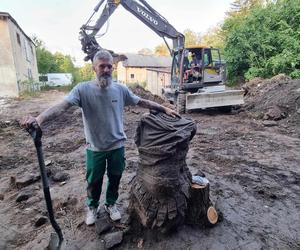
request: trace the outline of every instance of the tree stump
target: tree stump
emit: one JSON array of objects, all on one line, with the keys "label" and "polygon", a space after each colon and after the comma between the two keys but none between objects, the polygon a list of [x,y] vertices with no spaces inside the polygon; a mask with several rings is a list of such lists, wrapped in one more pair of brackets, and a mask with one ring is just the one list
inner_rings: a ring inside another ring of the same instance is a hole
[{"label": "tree stump", "polygon": [[193,184],[191,185],[190,194],[190,198],[188,202],[188,210],[186,214],[186,223],[189,224],[195,224],[205,226],[209,226],[213,225],[217,223],[218,217],[217,213],[214,207],[213,207],[209,197],[209,183],[205,185]]},{"label": "tree stump", "polygon": [[[196,133],[196,127],[193,121],[182,118],[174,118],[161,113],[155,114],[153,113],[142,118],[138,126],[135,141],[139,151],[139,166],[135,177],[132,182],[129,208],[132,215],[144,228],[153,229],[165,233],[177,228],[180,225],[187,221],[194,224],[200,224],[198,220],[202,220],[205,212],[209,207],[210,203],[209,198],[209,185],[203,189],[195,187],[192,183],[192,176],[186,164],[185,160],[188,150],[188,146],[190,141]],[[191,216],[196,216],[193,223]]]}]

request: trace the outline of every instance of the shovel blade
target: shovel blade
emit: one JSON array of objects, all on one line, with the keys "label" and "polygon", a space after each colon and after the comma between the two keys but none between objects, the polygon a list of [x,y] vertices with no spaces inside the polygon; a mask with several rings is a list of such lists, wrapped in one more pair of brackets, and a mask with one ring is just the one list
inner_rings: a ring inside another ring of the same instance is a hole
[{"label": "shovel blade", "polygon": [[49,250],[60,250],[65,248],[62,245],[63,242],[60,242],[58,235],[55,233],[51,233],[50,238],[49,244],[48,245],[46,249]]}]

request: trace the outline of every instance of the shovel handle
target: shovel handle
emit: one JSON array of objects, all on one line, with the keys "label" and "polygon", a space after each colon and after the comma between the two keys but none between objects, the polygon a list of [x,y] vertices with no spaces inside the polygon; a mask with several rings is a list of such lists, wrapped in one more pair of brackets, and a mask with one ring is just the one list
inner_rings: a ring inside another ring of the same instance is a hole
[{"label": "shovel handle", "polygon": [[61,230],[55,219],[54,214],[52,203],[51,195],[50,193],[48,180],[46,172],[43,154],[41,137],[42,139],[42,131],[40,127],[36,121],[35,121],[26,129],[27,131],[31,136],[34,142],[36,148],[39,165],[40,171],[43,187],[44,195],[46,203],[49,218],[52,226],[56,232],[59,238],[59,242],[56,244],[55,249],[59,250],[61,247],[63,240],[63,235]]},{"label": "shovel handle", "polygon": [[26,129],[29,134],[30,134],[33,139],[34,143],[35,143],[36,147],[40,147],[42,145],[41,141],[42,135],[42,131],[40,127],[36,121],[35,121]]}]

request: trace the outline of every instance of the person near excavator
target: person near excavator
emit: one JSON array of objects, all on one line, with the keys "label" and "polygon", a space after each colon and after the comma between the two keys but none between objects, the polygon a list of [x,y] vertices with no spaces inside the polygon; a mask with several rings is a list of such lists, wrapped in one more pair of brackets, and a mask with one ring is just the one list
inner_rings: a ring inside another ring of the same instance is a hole
[{"label": "person near excavator", "polygon": [[105,210],[109,213],[110,217],[114,222],[122,217],[116,205],[120,180],[125,167],[124,148],[126,137],[123,126],[123,112],[125,106],[134,105],[162,112],[172,116],[179,115],[174,111],[157,103],[139,97],[132,93],[125,85],[112,81],[113,59],[112,55],[106,50],[100,50],[95,55],[93,59],[93,69],[96,74],[96,79],[94,80],[77,84],[65,98],[62,102],[46,110],[36,117],[27,116],[22,119],[21,125],[26,128],[30,127],[35,122],[40,126],[47,121],[53,120],[57,117],[62,115],[72,106],[77,106],[82,109],[84,129],[87,144],[86,157],[87,205],[86,224],[91,225],[95,223],[97,209],[99,209],[99,201],[101,193],[103,178],[105,171],[107,171],[108,183],[106,193]]},{"label": "person near excavator", "polygon": [[188,67],[184,72],[183,81],[186,82],[191,83],[195,81],[199,81],[199,80],[201,76],[201,67],[200,69],[201,60],[198,59],[195,53],[192,53],[191,56],[192,58],[188,65]]},{"label": "person near excavator", "polygon": [[194,54],[193,52],[191,56],[192,56],[192,58],[190,64],[190,68],[192,68],[200,64],[200,62],[196,56],[195,52]]}]

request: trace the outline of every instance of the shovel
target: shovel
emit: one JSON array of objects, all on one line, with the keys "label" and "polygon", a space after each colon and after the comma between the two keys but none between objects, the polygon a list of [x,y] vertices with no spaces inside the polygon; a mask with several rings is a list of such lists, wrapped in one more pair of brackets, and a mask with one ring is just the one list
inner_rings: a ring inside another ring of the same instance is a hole
[{"label": "shovel", "polygon": [[40,171],[43,187],[44,195],[46,203],[48,214],[51,224],[54,229],[56,233],[52,233],[50,237],[50,241],[48,247],[49,250],[60,250],[62,246],[63,241],[63,237],[62,232],[59,226],[55,220],[53,210],[51,197],[50,193],[48,180],[47,175],[45,169],[45,165],[43,155],[41,137],[42,139],[42,131],[38,124],[35,121],[28,129],[27,127],[27,132],[30,134],[33,139],[36,148],[39,165]]}]

